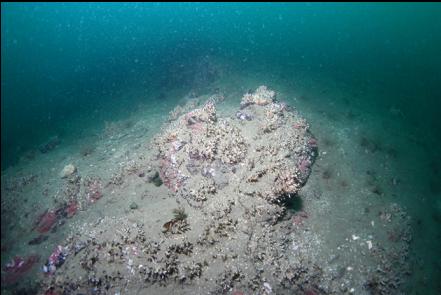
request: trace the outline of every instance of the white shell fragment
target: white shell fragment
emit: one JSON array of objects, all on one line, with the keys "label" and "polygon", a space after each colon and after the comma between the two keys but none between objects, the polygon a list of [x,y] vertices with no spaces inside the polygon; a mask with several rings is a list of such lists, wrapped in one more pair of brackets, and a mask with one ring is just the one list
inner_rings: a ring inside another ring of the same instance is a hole
[{"label": "white shell fragment", "polygon": [[370,250],[372,247],[372,242],[371,241],[367,241],[368,249]]},{"label": "white shell fragment", "polygon": [[269,283],[265,282],[263,285],[267,294],[273,293],[272,292],[272,288]]}]

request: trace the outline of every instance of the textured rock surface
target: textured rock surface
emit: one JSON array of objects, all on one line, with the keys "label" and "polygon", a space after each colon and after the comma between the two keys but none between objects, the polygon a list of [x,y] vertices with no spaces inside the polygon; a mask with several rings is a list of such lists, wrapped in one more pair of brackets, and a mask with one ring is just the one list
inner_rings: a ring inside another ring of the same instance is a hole
[{"label": "textured rock surface", "polygon": [[254,93],[247,93],[242,97],[240,116],[234,114],[225,118],[217,118],[215,101],[210,99],[201,107],[180,116],[156,139],[155,146],[158,150],[159,166],[161,177],[168,188],[174,192],[191,197],[198,202],[204,201],[209,197],[215,197],[216,191],[228,185],[235,186],[239,192],[263,198],[271,202],[280,202],[285,198],[296,194],[308,176],[315,156],[316,142],[308,130],[309,126],[293,109],[289,109],[285,104],[276,101],[274,92],[261,85]]}]

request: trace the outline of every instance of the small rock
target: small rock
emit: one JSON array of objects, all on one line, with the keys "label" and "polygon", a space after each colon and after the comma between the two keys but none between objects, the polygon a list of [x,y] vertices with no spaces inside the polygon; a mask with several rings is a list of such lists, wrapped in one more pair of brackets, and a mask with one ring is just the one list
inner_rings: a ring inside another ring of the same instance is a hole
[{"label": "small rock", "polygon": [[65,166],[61,172],[60,175],[61,178],[66,178],[70,176],[76,172],[77,170],[77,169],[73,164],[69,164]]},{"label": "small rock", "polygon": [[250,121],[252,120],[252,116],[243,112],[239,111],[236,114],[236,118],[243,121],[244,120]]},{"label": "small rock", "polygon": [[346,273],[346,268],[341,266],[339,267],[337,267],[336,271],[336,275],[335,273],[334,278],[339,279],[341,279]]},{"label": "small rock", "polygon": [[154,179],[159,176],[159,173],[157,171],[151,170],[152,171],[148,171],[147,175],[146,173],[147,177],[147,181],[149,182],[152,182],[153,180]]},{"label": "small rock", "polygon": [[340,255],[336,254],[338,255],[331,255],[328,261],[328,263],[333,263],[337,261],[340,257]]},{"label": "small rock", "polygon": [[153,171],[149,173],[147,177],[148,182],[152,182],[154,185],[158,187],[162,185],[163,183],[163,182],[159,174],[159,172],[155,171]]},{"label": "small rock", "polygon": [[139,206],[138,205],[136,202],[132,202],[130,205],[130,209],[134,210],[138,209]]}]

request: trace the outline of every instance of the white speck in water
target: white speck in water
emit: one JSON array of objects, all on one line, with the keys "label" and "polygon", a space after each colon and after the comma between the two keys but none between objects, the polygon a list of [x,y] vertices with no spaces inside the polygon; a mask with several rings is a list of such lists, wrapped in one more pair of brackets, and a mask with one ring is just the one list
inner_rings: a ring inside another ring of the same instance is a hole
[{"label": "white speck in water", "polygon": [[371,241],[367,241],[369,251],[372,247],[372,242]]}]

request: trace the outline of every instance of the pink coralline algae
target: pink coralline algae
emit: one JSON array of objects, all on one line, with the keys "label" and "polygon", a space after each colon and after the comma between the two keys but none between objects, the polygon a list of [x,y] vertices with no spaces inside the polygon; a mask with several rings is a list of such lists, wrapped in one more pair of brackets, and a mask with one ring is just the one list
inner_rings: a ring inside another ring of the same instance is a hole
[{"label": "pink coralline algae", "polygon": [[51,275],[55,273],[57,267],[61,266],[65,261],[66,259],[67,253],[64,248],[60,245],[58,245],[48,259],[46,263],[43,267],[43,271],[47,274]]},{"label": "pink coralline algae", "polygon": [[308,158],[303,158],[298,165],[298,167],[301,173],[304,174],[308,173],[310,167],[312,163],[311,162]]},{"label": "pink coralline algae", "polygon": [[303,125],[299,122],[297,122],[293,124],[293,128],[295,129],[299,129],[303,128]]},{"label": "pink coralline algae", "polygon": [[168,151],[160,161],[160,172],[159,170],[160,177],[164,185],[174,192],[177,192],[182,185],[185,180],[185,176],[181,173],[177,167],[176,153],[187,143],[183,141],[173,141]]},{"label": "pink coralline algae", "polygon": [[26,258],[23,258],[19,256],[15,256],[12,260],[3,267],[3,271],[6,273],[2,277],[2,283],[7,284],[12,284],[16,282],[26,273],[31,270],[35,263],[39,261],[39,255],[32,255]]},{"label": "pink coralline algae", "polygon": [[166,158],[161,160],[160,167],[160,175],[162,182],[163,180],[164,185],[174,192],[177,192],[178,190],[181,186],[184,180],[180,174],[176,167],[174,167],[173,161],[174,160],[169,157]]},{"label": "pink coralline algae", "polygon": [[308,218],[308,214],[304,211],[298,211],[292,218],[292,224],[295,226],[302,226],[305,219]]},{"label": "pink coralline algae", "polygon": [[318,144],[317,145],[317,140],[314,138],[310,138],[308,141],[308,145],[313,148],[317,148]]},{"label": "pink coralline algae", "polygon": [[195,132],[200,132],[204,130],[204,125],[205,127],[204,123],[198,122],[192,125],[189,125],[189,128],[193,130]]},{"label": "pink coralline algae", "polygon": [[166,187],[175,192],[176,192],[174,181],[175,177],[175,172],[171,166],[169,161],[167,159],[163,159],[162,161],[161,159],[160,170],[160,177]]},{"label": "pink coralline algae", "polygon": [[300,120],[296,122],[292,125],[293,128],[298,130],[301,129],[308,129],[308,125],[306,121],[303,119]]},{"label": "pink coralline algae", "polygon": [[99,180],[93,180],[88,184],[87,191],[87,199],[88,199],[90,203],[94,203],[101,198],[103,194],[102,195],[101,188],[101,184]]}]

